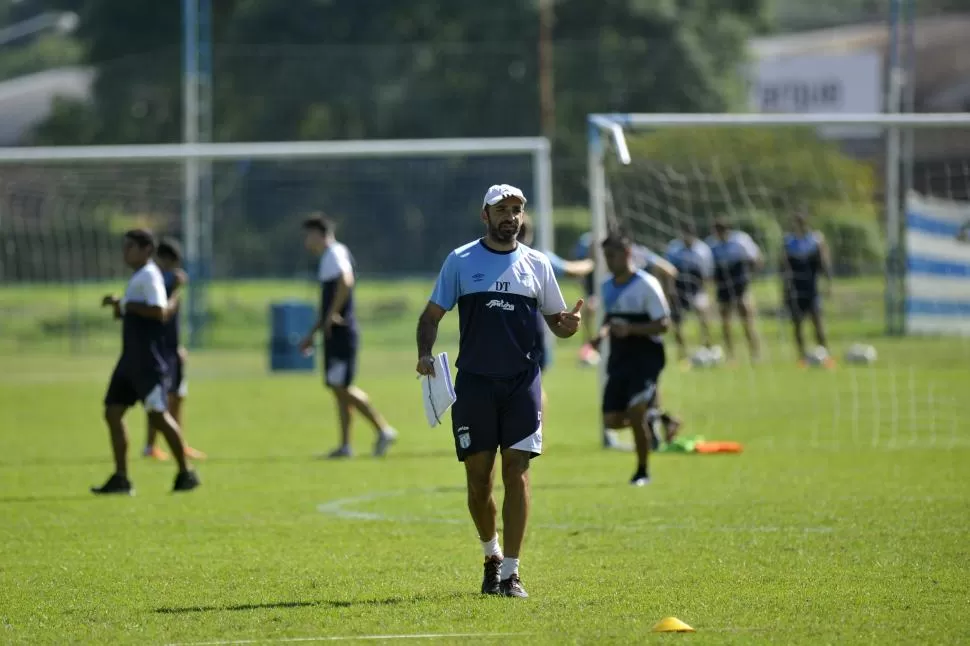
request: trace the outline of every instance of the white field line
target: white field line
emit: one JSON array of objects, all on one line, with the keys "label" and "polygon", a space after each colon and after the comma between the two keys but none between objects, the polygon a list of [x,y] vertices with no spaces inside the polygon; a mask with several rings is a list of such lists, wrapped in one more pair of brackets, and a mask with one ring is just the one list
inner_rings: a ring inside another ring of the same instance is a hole
[{"label": "white field line", "polygon": [[325,636],[234,640],[189,642],[181,642],[168,644],[165,646],[226,646],[256,644],[306,643],[319,642],[352,641],[407,640],[462,639],[482,639],[498,637],[525,636],[530,633],[434,633],[412,634],[366,635]]},{"label": "white field line", "polygon": [[[463,518],[445,518],[430,516],[392,515],[379,512],[362,511],[354,508],[361,504],[381,499],[405,496],[440,493],[439,489],[403,489],[373,492],[367,494],[333,500],[316,506],[319,512],[345,520],[361,520],[407,524],[432,524],[465,525],[468,521]],[[600,525],[565,523],[530,523],[531,527],[567,531],[610,531],[637,532],[646,530],[659,531],[673,531],[696,530],[736,533],[758,533],[795,532],[808,534],[833,532],[833,528],[825,526],[795,527],[749,525],[704,527],[694,524],[678,523],[663,523],[636,525]]]}]

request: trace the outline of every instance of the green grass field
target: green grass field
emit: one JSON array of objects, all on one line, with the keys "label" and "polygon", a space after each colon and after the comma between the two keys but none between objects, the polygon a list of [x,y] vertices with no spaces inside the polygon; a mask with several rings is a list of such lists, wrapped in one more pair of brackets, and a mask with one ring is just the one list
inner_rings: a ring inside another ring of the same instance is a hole
[{"label": "green grass field", "polygon": [[[314,289],[302,283],[226,284],[213,287],[212,350],[193,354],[186,437],[211,457],[197,466],[205,485],[187,496],[169,494],[174,467],[139,458],[145,427],[140,410],[128,415],[136,498],[95,499],[86,491],[110,473],[108,438],[100,418],[100,403],[118,344],[118,329],[96,305],[106,286],[0,290],[0,643],[121,644],[322,642],[363,640],[380,643],[674,643],[882,644],[970,643],[970,399],[970,346],[963,340],[881,338],[880,285],[866,280],[839,284],[831,309],[835,352],[854,341],[872,342],[881,354],[876,366],[801,371],[794,364],[787,328],[765,315],[761,324],[770,360],[762,365],[683,372],[673,365],[664,376],[665,403],[685,418],[684,433],[744,442],[744,454],[725,456],[654,455],[651,485],[637,490],[625,484],[634,466],[632,455],[600,450],[595,371],[575,365],[576,341],[561,342],[547,385],[546,454],[533,463],[533,511],[521,565],[530,600],[480,598],[481,550],[464,506],[463,471],[454,458],[450,431],[425,426],[414,375],[413,325],[430,286],[427,282],[363,283],[360,292],[366,339],[359,381],[402,434],[400,441],[383,461],[369,456],[373,433],[359,422],[354,431],[358,458],[338,463],[313,458],[336,444],[336,418],[318,374],[268,374],[266,306],[270,300],[315,299]],[[652,635],[650,627],[665,616],[677,616],[698,630],[692,635]],[[438,348],[455,353],[457,329],[453,315],[442,329]],[[773,284],[758,288],[762,304],[774,302]]]}]

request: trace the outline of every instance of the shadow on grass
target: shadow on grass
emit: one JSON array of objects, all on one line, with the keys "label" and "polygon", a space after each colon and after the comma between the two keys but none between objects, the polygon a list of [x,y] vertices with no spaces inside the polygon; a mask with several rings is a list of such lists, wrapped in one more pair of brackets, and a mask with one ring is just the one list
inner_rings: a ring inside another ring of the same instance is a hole
[{"label": "shadow on grass", "polygon": [[154,613],[165,614],[181,614],[211,612],[226,612],[259,610],[268,609],[286,609],[320,607],[329,608],[384,607],[426,602],[431,601],[437,602],[467,597],[472,593],[452,593],[433,597],[424,596],[408,597],[391,597],[379,599],[346,600],[282,601],[278,602],[172,607],[160,607],[155,609]]}]

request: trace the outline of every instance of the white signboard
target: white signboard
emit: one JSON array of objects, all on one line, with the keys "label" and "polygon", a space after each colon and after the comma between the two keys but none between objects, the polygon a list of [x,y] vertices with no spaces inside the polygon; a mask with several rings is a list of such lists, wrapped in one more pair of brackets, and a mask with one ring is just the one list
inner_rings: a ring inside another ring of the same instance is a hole
[{"label": "white signboard", "polygon": [[[845,114],[882,112],[883,99],[882,56],[876,52],[857,52],[844,54],[809,54],[757,60],[750,65],[750,100],[752,110],[760,112],[785,113],[828,113]],[[880,134],[878,129],[852,127],[824,128],[825,134],[831,136],[872,136]]]}]

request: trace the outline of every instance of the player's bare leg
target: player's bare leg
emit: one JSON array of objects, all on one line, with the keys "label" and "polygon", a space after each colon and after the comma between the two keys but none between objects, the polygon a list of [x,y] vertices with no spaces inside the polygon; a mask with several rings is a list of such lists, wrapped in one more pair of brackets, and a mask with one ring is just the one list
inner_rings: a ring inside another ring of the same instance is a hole
[{"label": "player's bare leg", "polygon": [[702,343],[706,348],[710,348],[712,344],[712,337],[710,325],[710,317],[708,307],[695,306],[695,312],[701,332]]},{"label": "player's bare leg", "polygon": [[608,413],[603,416],[603,448],[608,449],[627,452],[634,449],[629,443],[621,442],[618,438],[617,431],[625,429],[629,427],[629,423],[623,414]]},{"label": "player's bare leg", "polygon": [[674,331],[674,336],[679,359],[683,361],[687,359],[686,346],[683,334],[683,319],[681,315],[677,321],[673,323]]},{"label": "player's bare leg", "polygon": [[633,433],[637,458],[637,469],[630,482],[636,486],[643,486],[649,482],[648,461],[650,446],[650,436],[653,432],[648,429],[647,414],[649,407],[646,403],[629,408],[627,414]]},{"label": "player's bare leg", "polygon": [[504,557],[501,568],[501,593],[506,596],[527,597],[528,595],[521,585],[518,575],[518,563],[521,549],[524,539],[530,506],[529,467],[529,453],[519,450],[510,448],[502,450],[502,474],[505,491],[503,503]]},{"label": "player's bare leg", "polygon": [[[806,354],[806,350],[803,331],[803,317],[801,311],[797,311],[792,314],[792,321],[795,343],[798,355],[799,364],[804,365]],[[793,309],[798,306],[792,305]]]},{"label": "player's bare leg", "polygon": [[101,495],[112,494],[132,495],[134,490],[127,476],[127,461],[128,439],[123,419],[128,407],[116,405],[106,405],[104,412],[104,418],[109,430],[113,458],[115,465],[115,471],[102,486],[90,488],[92,493]]},{"label": "player's bare leg", "polygon": [[397,433],[386,421],[373,405],[367,393],[356,386],[348,386],[344,391],[343,395],[352,407],[362,414],[370,423],[377,434],[377,438],[374,450],[374,454],[379,457],[385,455],[388,447],[397,440]]},{"label": "player's bare leg", "polygon": [[466,456],[464,463],[466,471],[467,493],[467,504],[469,512],[479,534],[480,541],[488,541],[497,534],[497,507],[492,493],[493,487],[493,475],[496,451],[483,451]]},{"label": "player's bare leg", "polygon": [[730,303],[722,303],[719,306],[723,340],[726,354],[729,360],[734,360],[734,350],[731,326],[732,308]]},{"label": "player's bare leg", "polygon": [[482,594],[500,594],[500,570],[503,557],[497,534],[497,509],[493,495],[495,451],[483,451],[466,456],[464,463],[466,472],[467,506],[485,551],[484,572],[481,590]]},{"label": "player's bare leg", "polygon": [[199,486],[200,482],[196,474],[189,469],[184,442],[178,424],[168,411],[150,411],[149,415],[151,423],[165,439],[179,467],[179,471],[175,480],[173,491],[189,491]]},{"label": "player's bare leg", "polygon": [[190,446],[185,439],[185,430],[183,413],[185,404],[185,397],[177,393],[170,393],[168,396],[168,410],[178,426],[184,442],[186,455],[189,459],[198,460],[204,460],[208,456],[203,452]]},{"label": "player's bare leg", "polygon": [[590,295],[584,303],[582,310],[582,322],[584,338],[583,345],[580,350],[579,357],[581,362],[588,365],[592,365],[598,362],[599,358],[599,354],[593,343],[598,331],[595,324],[597,307],[595,296]]},{"label": "player's bare leg", "polygon": [[128,440],[124,419],[127,408],[122,406],[106,406],[104,415],[109,431],[116,474],[127,477],[127,462]]},{"label": "player's bare leg", "polygon": [[740,317],[752,361],[756,361],[760,360],[760,339],[757,332],[755,319],[756,315],[754,303],[747,294],[737,302],[739,318]]},{"label": "player's bare leg", "polygon": [[337,449],[328,454],[328,458],[336,458],[351,457],[352,453],[350,441],[351,441],[352,405],[347,389],[343,387],[334,387],[330,387],[333,394],[337,408],[340,431],[340,444]]},{"label": "player's bare leg", "polygon": [[156,445],[157,437],[157,430],[151,424],[150,418],[146,413],[146,425],[147,433],[145,446],[142,455],[147,458],[151,458],[160,461],[166,461],[169,457],[165,451]]},{"label": "player's bare leg", "polygon": [[[827,338],[820,308],[816,305],[809,313],[814,329],[817,344],[822,347],[828,349]],[[830,356],[826,356],[824,362],[825,367],[830,368],[835,367],[835,360]]]}]

